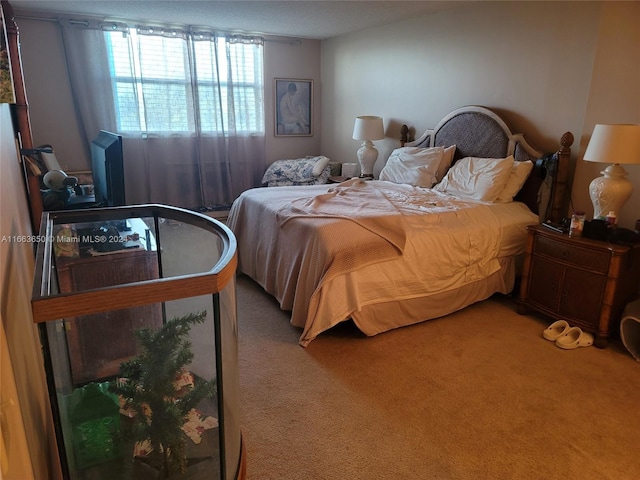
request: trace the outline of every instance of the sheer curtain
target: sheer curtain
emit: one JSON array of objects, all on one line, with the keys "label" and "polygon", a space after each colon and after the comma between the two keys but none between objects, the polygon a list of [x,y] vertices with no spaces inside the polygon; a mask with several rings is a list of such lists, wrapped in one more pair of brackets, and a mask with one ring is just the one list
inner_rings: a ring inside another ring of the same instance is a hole
[{"label": "sheer curtain", "polygon": [[61,21],[64,42],[72,88],[88,145],[101,128],[122,134],[125,162],[125,183],[127,203],[161,203],[195,209],[229,206],[242,191],[259,185],[265,168],[264,95],[262,66],[263,42],[261,38],[236,35],[220,36],[210,32],[139,26],[132,28],[120,23],[74,22]]}]

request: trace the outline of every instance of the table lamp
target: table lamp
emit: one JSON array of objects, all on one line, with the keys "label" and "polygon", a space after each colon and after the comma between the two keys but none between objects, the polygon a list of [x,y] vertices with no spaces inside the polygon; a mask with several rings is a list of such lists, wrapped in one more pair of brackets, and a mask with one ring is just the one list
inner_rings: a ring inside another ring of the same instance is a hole
[{"label": "table lamp", "polygon": [[385,138],[382,118],[377,116],[358,116],[356,119],[352,138],[356,140],[362,140],[364,141],[357,153],[358,161],[360,165],[361,173],[360,178],[373,179],[373,168],[378,156],[378,152],[371,140],[379,140]]},{"label": "table lamp", "polygon": [[585,161],[607,163],[612,163],[606,169],[600,172],[604,176],[595,178],[588,187],[594,210],[594,219],[603,218],[610,212],[614,212],[619,216],[620,211],[633,192],[633,184],[626,178],[627,172],[620,164],[640,164],[640,125],[630,124],[596,124],[583,158]]}]

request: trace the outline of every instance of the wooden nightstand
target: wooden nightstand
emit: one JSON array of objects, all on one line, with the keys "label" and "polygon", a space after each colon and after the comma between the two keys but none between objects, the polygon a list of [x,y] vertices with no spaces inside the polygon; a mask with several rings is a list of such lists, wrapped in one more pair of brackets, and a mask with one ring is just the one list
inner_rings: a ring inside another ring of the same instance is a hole
[{"label": "wooden nightstand", "polygon": [[626,304],[637,296],[640,282],[640,244],[628,246],[581,238],[572,238],[567,235],[551,231],[539,225],[528,227],[528,240],[519,298],[519,313],[524,314],[531,308],[554,319],[564,319],[572,326],[577,326],[594,335],[596,347],[604,348],[610,335],[617,332],[622,312]]}]

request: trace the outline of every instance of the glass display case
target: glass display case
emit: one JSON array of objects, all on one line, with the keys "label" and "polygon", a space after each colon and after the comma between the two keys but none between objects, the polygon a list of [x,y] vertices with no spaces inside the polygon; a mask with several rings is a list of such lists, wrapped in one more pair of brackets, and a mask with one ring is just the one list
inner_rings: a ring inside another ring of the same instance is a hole
[{"label": "glass display case", "polygon": [[235,272],[237,262],[235,236],[225,225],[202,214],[160,204],[44,213],[39,236],[32,306],[34,320],[39,325],[50,397],[64,477],[74,479],[152,478],[241,479],[246,475],[246,463],[239,421],[239,401]]}]

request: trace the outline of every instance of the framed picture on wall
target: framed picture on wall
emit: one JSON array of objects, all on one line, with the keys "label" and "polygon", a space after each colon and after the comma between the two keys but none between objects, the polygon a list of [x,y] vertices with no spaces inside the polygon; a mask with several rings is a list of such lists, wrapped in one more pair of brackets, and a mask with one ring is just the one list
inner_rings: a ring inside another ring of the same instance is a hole
[{"label": "framed picture on wall", "polygon": [[13,80],[11,68],[10,57],[8,46],[6,28],[4,14],[2,6],[0,6],[0,103],[15,103],[15,98],[13,86]]},{"label": "framed picture on wall", "polygon": [[302,136],[313,136],[313,80],[277,78],[274,81],[275,96],[274,94],[275,106],[275,137]]}]

